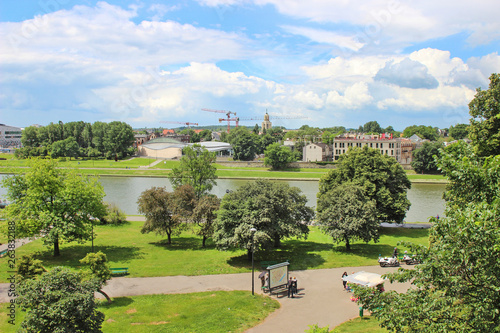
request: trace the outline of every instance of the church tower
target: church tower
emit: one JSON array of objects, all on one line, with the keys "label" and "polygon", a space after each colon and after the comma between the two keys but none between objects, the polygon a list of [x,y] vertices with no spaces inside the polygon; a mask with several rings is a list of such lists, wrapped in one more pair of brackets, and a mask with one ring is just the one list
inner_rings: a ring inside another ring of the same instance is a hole
[{"label": "church tower", "polygon": [[262,123],[262,129],[261,131],[263,132],[268,130],[271,129],[272,125],[272,124],[269,119],[269,116],[266,108],[266,113],[264,117],[264,121]]}]

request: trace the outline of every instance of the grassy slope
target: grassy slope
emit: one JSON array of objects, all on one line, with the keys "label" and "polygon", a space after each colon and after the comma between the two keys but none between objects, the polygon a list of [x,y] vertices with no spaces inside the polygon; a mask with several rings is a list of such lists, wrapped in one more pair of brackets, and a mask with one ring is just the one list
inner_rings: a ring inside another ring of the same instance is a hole
[{"label": "grassy slope", "polygon": [[[257,295],[253,297],[248,291],[217,291],[186,294],[158,295],[150,295],[115,298],[112,304],[100,303],[99,310],[105,314],[105,320],[103,324],[103,332],[181,332],[242,332],[256,325],[262,321],[272,312],[280,306],[278,302],[266,296]],[[15,332],[25,316],[18,308],[16,314],[16,326],[9,325],[6,320],[0,320],[0,332]],[[0,316],[5,319],[7,314],[6,304],[0,304]]]},{"label": "grassy slope", "polygon": [[336,327],[332,331],[332,333],[379,333],[390,332],[384,328],[380,327],[377,320],[369,316],[364,317],[359,317],[348,321]]},{"label": "grassy slope", "polygon": [[[251,271],[251,263],[248,261],[244,250],[218,251],[209,239],[206,249],[201,247],[201,238],[188,231],[183,232],[180,236],[173,237],[173,245],[167,245],[165,238],[154,234],[140,234],[141,222],[130,222],[122,226],[100,226],[96,227],[97,237],[94,241],[96,251],[102,251],[107,254],[111,267],[129,267],[130,277],[221,274],[247,272]],[[380,242],[376,243],[353,242],[351,251],[347,252],[343,244],[336,245],[316,227],[312,227],[308,240],[289,239],[284,241],[280,249],[269,252],[261,251],[257,252],[255,258],[257,262],[272,260],[278,261],[290,260],[292,270],[317,269],[350,266],[377,265],[378,254],[389,255],[399,240],[411,241],[420,244],[428,244],[428,230],[419,229],[382,228]],[[62,265],[75,269],[80,269],[79,260],[92,250],[90,242],[83,244],[72,243],[61,245],[61,256],[56,258],[52,257],[52,248],[45,247],[40,239],[16,249],[16,257],[20,258],[23,254],[35,253],[47,268]],[[7,257],[0,258],[0,282],[7,282]]]}]

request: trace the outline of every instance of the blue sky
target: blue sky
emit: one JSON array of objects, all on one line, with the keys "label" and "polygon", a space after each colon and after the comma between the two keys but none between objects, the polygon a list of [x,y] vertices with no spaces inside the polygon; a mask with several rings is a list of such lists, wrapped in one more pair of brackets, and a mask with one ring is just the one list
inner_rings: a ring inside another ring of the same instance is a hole
[{"label": "blue sky", "polygon": [[[61,121],[124,121],[135,127],[172,127],[159,121],[191,122],[206,125],[218,124],[219,114],[202,111],[202,108],[234,111],[241,119],[263,117],[267,109],[274,123],[292,129],[305,124],[316,127],[342,126],[355,128],[375,119],[384,127],[391,125],[400,130],[414,124],[444,127],[469,121],[468,104],[478,87],[487,88],[490,74],[500,72],[500,25],[498,0],[419,0],[226,0],[122,1],[22,0],[24,1],[0,1],[0,123],[22,127]],[[251,120],[241,124],[252,125],[261,121]]]}]

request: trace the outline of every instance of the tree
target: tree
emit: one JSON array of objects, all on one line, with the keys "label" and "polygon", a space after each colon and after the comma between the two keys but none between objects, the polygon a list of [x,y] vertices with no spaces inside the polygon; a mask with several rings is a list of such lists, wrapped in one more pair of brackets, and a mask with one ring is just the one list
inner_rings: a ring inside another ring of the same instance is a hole
[{"label": "tree", "polygon": [[392,281],[404,282],[411,281],[413,286],[405,293],[387,292],[381,293],[365,288],[358,288],[354,291],[364,308],[368,309],[381,323],[384,328],[404,332],[500,332],[500,278],[498,273],[500,269],[500,203],[498,199],[500,195],[500,155],[485,160],[477,157],[470,148],[459,146],[444,153],[438,164],[448,178],[450,184],[446,193],[447,202],[446,218],[433,219],[434,225],[430,232],[430,242],[429,247],[406,244],[422,263],[413,269],[401,269],[397,272],[386,276]]},{"label": "tree", "polygon": [[145,233],[154,232],[160,235],[167,235],[167,244],[171,245],[171,236],[181,233],[180,226],[182,225],[185,209],[182,208],[183,204],[179,204],[184,201],[175,197],[184,190],[186,186],[180,186],[176,188],[175,192],[167,192],[165,187],[153,187],[142,192],[138,199],[138,211],[146,216],[146,220],[141,230],[141,233]]},{"label": "tree", "polygon": [[406,137],[410,137],[415,134],[422,138],[427,139],[431,141],[436,141],[438,138],[437,128],[435,127],[421,125],[417,126],[418,125],[413,125],[408,127],[403,131],[403,135]]},{"label": "tree", "polygon": [[267,133],[260,136],[259,147],[257,153],[261,154],[262,153],[266,150],[268,146],[276,142],[275,138],[268,133]]},{"label": "tree", "polygon": [[303,149],[305,145],[306,145],[304,141],[300,140],[297,140],[294,144],[294,148],[295,160],[298,161],[302,161],[303,157]]},{"label": "tree", "polygon": [[294,161],[294,155],[289,148],[284,146],[279,143],[275,143],[270,145],[269,145],[265,151],[265,155],[264,164],[273,168],[271,169],[277,170],[287,168],[288,164]]},{"label": "tree", "polygon": [[256,154],[258,150],[258,136],[251,133],[244,127],[239,127],[230,131],[228,138],[229,142],[232,146],[234,151],[234,159],[244,161],[250,161],[254,159]]},{"label": "tree", "polygon": [[468,135],[468,125],[466,124],[457,124],[454,126],[450,126],[449,131],[450,136],[454,138],[452,139],[459,140],[466,138]]},{"label": "tree", "polygon": [[383,130],[377,121],[370,121],[366,123],[365,123],[363,127],[363,132],[366,133],[382,133],[383,131]]},{"label": "tree", "polygon": [[51,158],[66,157],[79,157],[79,147],[74,137],[68,137],[68,138],[54,142],[51,147]]},{"label": "tree", "polygon": [[116,158],[121,159],[127,156],[132,154],[131,148],[135,140],[134,134],[131,126],[123,122],[114,121],[107,124],[103,142],[104,146],[105,154],[106,158],[111,159]]},{"label": "tree", "polygon": [[94,280],[98,281],[96,291],[102,294],[107,299],[108,303],[111,303],[111,299],[102,289],[102,288],[112,276],[111,271],[107,262],[107,256],[102,252],[100,251],[96,253],[88,253],[84,258],[80,260],[80,263],[88,265],[89,270],[86,274],[84,273],[86,280]]},{"label": "tree", "polygon": [[189,145],[183,149],[183,154],[179,166],[173,168],[169,176],[170,181],[174,189],[182,185],[188,184],[194,187],[196,194],[198,198],[210,192],[210,191],[216,183],[216,168],[213,164],[216,160],[216,155],[199,145],[195,145],[191,147]]},{"label": "tree", "polygon": [[411,164],[412,168],[418,173],[439,173],[437,165],[434,156],[439,157],[440,153],[440,150],[443,146],[441,142],[424,142],[422,147],[414,151],[413,152],[413,160]]},{"label": "tree", "polygon": [[394,158],[381,154],[379,150],[373,149],[365,146],[362,148],[353,148],[349,149],[348,153],[341,156],[337,168],[331,170],[320,179],[318,198],[319,200],[331,190],[346,182],[351,182],[364,188],[366,196],[370,199],[376,200],[377,216],[379,221],[392,222],[401,223],[405,217],[406,213],[410,206],[410,203],[407,197],[407,190],[411,188],[411,183],[402,167]]},{"label": "tree", "polygon": [[43,242],[47,245],[54,245],[54,256],[60,256],[59,243],[62,239],[67,242],[76,241],[82,243],[92,238],[92,229],[91,218],[97,216],[103,216],[105,209],[102,200],[105,194],[102,186],[97,178],[79,175],[75,170],[66,170],[56,169],[57,162],[50,159],[33,159],[28,162],[29,167],[24,174],[8,177],[3,180],[3,186],[7,188],[7,196],[11,203],[6,209],[7,217],[16,222],[16,236],[22,238],[42,235]]},{"label": "tree", "polygon": [[27,312],[24,320],[21,324],[21,330],[29,332],[53,332],[57,333],[74,332],[101,332],[101,327],[104,320],[104,314],[98,311],[94,296],[95,281],[82,281],[80,274],[69,271],[67,268],[57,267],[37,279],[29,280],[19,285],[19,296],[16,301],[22,310]]},{"label": "tree", "polygon": [[[217,247],[221,249],[235,247],[246,249],[250,259],[252,246],[254,243],[256,248],[267,248],[280,247],[280,239],[292,237],[306,237],[309,230],[307,224],[315,216],[312,208],[306,206],[307,198],[300,193],[300,188],[292,187],[285,183],[279,183],[266,180],[257,180],[243,185],[235,191],[225,195],[222,200],[214,227],[214,234],[213,239]],[[252,234],[251,228],[257,228],[256,232]]]},{"label": "tree", "polygon": [[365,190],[361,187],[350,182],[346,182],[321,196],[318,201],[318,208],[317,221],[324,232],[333,238],[335,243],[345,242],[346,250],[350,251],[350,241],[358,239],[368,242],[371,240],[378,241],[379,237],[378,231],[379,225],[377,217],[376,202],[364,194]]},{"label": "tree", "polygon": [[192,217],[193,221],[199,225],[198,235],[202,237],[202,247],[205,247],[207,239],[213,236],[214,228],[214,222],[217,216],[217,212],[220,207],[220,200],[217,196],[213,195],[206,195],[201,197],[193,211]]},{"label": "tree", "polygon": [[490,75],[490,80],[489,89],[483,91],[479,87],[474,98],[469,104],[469,113],[471,116],[469,129],[469,137],[474,143],[475,148],[478,155],[483,156],[500,155],[500,73]]}]

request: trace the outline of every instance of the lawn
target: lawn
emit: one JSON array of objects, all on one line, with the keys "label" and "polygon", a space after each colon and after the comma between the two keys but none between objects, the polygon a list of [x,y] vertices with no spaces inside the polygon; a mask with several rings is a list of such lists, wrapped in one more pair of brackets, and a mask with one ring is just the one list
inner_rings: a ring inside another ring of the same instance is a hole
[{"label": "lawn", "polygon": [[360,317],[348,321],[334,328],[331,332],[334,333],[384,333],[389,331],[384,328],[380,327],[378,322],[375,318],[368,316]]},{"label": "lawn", "polygon": [[[97,237],[94,241],[96,251],[102,251],[107,254],[111,267],[129,267],[130,277],[172,276],[179,275],[204,275],[238,273],[251,271],[251,263],[247,260],[246,251],[238,249],[227,251],[218,251],[209,239],[206,248],[201,248],[201,239],[191,231],[184,231],[178,236],[173,237],[172,245],[166,245],[166,238],[153,234],[141,234],[140,230],[143,222],[133,221],[121,226],[96,226]],[[318,269],[351,266],[377,265],[378,254],[390,255],[399,240],[423,244],[428,243],[428,229],[383,228],[379,243],[354,242],[349,253],[343,244],[333,244],[330,238],[322,233],[317,227],[313,227],[307,240],[290,239],[283,241],[280,249],[273,251],[258,251],[255,255],[255,261],[277,261],[290,260],[290,270]],[[75,269],[82,267],[78,261],[91,251],[91,243],[79,244],[75,243],[61,244],[61,257],[52,257],[52,248],[45,247],[40,239],[16,249],[16,258],[29,253],[35,253],[36,258],[41,259],[47,268],[63,265]],[[0,258],[0,282],[6,282],[8,274],[7,257]]]},{"label": "lawn", "polygon": [[[258,324],[279,307],[279,302],[266,296],[257,295],[253,296],[247,291],[217,291],[186,294],[158,295],[150,295],[114,298],[112,304],[101,301],[98,309],[106,315],[103,325],[103,332],[181,332],[242,332]],[[18,309],[16,310],[16,326],[9,325],[6,320],[0,321],[0,332],[15,332],[24,318],[24,314]],[[0,304],[0,316],[5,319],[7,316],[7,304]]]}]

